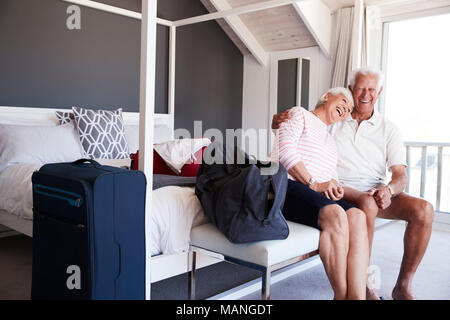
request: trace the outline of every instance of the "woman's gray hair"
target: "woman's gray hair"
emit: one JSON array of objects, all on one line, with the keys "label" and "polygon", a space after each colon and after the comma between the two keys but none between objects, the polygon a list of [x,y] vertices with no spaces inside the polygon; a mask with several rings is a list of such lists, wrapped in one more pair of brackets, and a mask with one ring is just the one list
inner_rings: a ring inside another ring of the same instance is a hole
[{"label": "woman's gray hair", "polygon": [[330,89],[320,97],[318,102],[316,106],[316,108],[324,104],[327,100],[326,98],[327,94],[331,94],[333,96],[340,94],[342,94],[346,97],[348,101],[352,106],[353,107],[354,106],[354,102],[352,94],[350,90],[346,88],[342,87],[336,87]]},{"label": "woman's gray hair", "polygon": [[349,86],[353,89],[356,82],[358,76],[363,75],[373,75],[377,76],[377,91],[383,86],[384,80],[384,74],[378,68],[370,67],[363,67],[365,68],[360,68],[353,70],[349,79]]}]

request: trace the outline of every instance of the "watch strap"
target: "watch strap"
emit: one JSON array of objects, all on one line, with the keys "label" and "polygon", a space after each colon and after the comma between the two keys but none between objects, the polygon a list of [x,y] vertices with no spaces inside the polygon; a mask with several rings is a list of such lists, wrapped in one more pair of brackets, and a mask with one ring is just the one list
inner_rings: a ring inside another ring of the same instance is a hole
[{"label": "watch strap", "polygon": [[393,196],[394,198],[395,193],[391,185],[388,184],[387,186],[390,194],[392,198]]}]

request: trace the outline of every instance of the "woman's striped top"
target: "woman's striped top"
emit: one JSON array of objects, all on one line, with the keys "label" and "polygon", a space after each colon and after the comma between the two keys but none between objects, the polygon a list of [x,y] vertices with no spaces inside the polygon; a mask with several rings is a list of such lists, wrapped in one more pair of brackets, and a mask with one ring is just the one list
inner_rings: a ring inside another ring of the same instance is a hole
[{"label": "woman's striped top", "polygon": [[[300,161],[302,161],[309,173],[319,182],[325,182],[333,179],[338,180],[337,171],[337,148],[333,137],[329,134],[326,124],[313,114],[301,107],[295,107],[290,110],[291,117],[289,120],[282,123],[278,133],[278,155],[280,162],[288,171]],[[290,180],[296,180],[295,178],[289,175]]]}]

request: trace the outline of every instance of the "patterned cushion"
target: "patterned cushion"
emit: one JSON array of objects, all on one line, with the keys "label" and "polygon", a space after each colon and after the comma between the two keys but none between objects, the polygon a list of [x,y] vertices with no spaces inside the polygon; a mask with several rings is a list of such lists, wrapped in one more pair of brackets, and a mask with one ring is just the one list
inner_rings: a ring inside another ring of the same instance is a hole
[{"label": "patterned cushion", "polygon": [[72,112],[67,112],[57,111],[56,114],[57,117],[60,125],[68,124],[74,121],[74,116]]},{"label": "patterned cushion", "polygon": [[124,159],[129,158],[129,150],[124,131],[124,124],[122,116],[122,108],[115,111],[97,110],[93,110],[76,107],[72,108],[80,141],[86,157],[97,159]]}]

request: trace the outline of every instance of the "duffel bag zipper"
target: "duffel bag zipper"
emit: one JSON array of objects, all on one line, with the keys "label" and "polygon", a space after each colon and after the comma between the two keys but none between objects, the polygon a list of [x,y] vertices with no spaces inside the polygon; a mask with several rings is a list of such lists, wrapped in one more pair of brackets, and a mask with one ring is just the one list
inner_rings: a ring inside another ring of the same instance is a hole
[{"label": "duffel bag zipper", "polygon": [[67,201],[71,206],[79,208],[83,203],[82,197],[81,195],[64,190],[47,186],[37,184],[35,185],[34,186],[34,191],[38,194],[63,200]]}]

